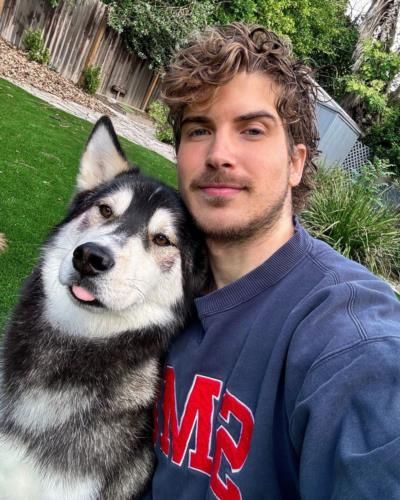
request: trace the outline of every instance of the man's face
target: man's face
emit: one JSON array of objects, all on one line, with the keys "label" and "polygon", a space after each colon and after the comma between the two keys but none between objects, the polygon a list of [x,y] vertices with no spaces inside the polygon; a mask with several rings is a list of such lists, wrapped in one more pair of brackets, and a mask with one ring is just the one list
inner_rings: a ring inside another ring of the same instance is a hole
[{"label": "man's face", "polygon": [[181,140],[177,156],[179,187],[185,203],[201,228],[210,239],[223,241],[242,240],[252,237],[273,227],[284,218],[291,218],[291,188],[300,183],[306,151],[305,145],[295,145],[290,155],[285,129],[275,107],[278,95],[277,86],[266,76],[260,73],[250,73],[241,72],[225,85],[220,87],[211,103],[201,107],[193,105],[186,109],[182,120]]}]

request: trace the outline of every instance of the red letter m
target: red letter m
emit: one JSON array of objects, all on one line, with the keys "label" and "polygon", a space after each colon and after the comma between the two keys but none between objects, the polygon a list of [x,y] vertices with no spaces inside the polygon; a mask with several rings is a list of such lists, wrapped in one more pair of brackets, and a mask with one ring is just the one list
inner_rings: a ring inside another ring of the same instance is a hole
[{"label": "red letter m", "polygon": [[220,397],[222,382],[212,378],[196,375],[191,388],[187,396],[182,416],[179,423],[177,412],[175,378],[175,373],[172,367],[167,367],[165,374],[165,388],[163,406],[163,431],[160,437],[160,447],[164,454],[168,456],[170,452],[170,444],[172,444],[172,462],[181,465],[187,452],[189,442],[195,428],[195,447],[189,451],[189,467],[199,470],[207,474],[211,474],[212,459],[209,455],[214,408],[214,400]]}]

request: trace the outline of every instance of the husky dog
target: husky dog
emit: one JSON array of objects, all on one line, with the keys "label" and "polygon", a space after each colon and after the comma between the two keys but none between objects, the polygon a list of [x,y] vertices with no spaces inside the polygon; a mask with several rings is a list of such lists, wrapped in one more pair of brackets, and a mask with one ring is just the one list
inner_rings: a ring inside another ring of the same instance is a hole
[{"label": "husky dog", "polygon": [[184,324],[190,314],[193,295],[202,287],[204,271],[203,248],[198,233],[175,191],[156,181],[145,177],[129,166],[109,119],[103,116],[95,126],[83,154],[77,181],[77,191],[66,217],[53,231],[44,247],[38,264],[24,286],[4,337],[2,357],[0,415],[0,498],[28,500],[121,500],[138,498],[145,488],[153,467],[151,432],[152,410],[159,378],[159,361],[172,337]]}]

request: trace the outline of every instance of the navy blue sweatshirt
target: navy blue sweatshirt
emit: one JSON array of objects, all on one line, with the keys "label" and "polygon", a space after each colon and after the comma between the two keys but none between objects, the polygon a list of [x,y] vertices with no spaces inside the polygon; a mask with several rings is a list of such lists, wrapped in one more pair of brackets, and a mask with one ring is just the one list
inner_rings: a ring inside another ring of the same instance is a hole
[{"label": "navy blue sweatshirt", "polygon": [[156,415],[155,445],[158,462],[148,498],[156,500],[245,499],[365,500],[400,500],[400,305],[389,287],[361,266],[344,258],[327,245],[313,238],[298,224],[295,235],[266,262],[240,279],[197,300],[198,319],[176,339],[167,358],[162,389]]}]

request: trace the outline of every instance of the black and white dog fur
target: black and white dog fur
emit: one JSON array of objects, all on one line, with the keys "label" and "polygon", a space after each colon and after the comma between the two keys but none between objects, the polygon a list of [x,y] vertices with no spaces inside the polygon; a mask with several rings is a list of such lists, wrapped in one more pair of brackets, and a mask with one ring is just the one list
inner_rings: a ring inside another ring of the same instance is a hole
[{"label": "black and white dog fur", "polygon": [[159,378],[159,361],[172,337],[184,324],[190,314],[193,295],[202,287],[204,272],[203,251],[199,236],[176,192],[157,181],[145,177],[128,164],[109,119],[103,116],[96,124],[82,157],[77,182],[77,191],[66,217],[53,231],[44,247],[38,264],[25,284],[5,334],[2,352],[0,413],[0,500],[121,500],[139,498],[152,472],[153,460],[151,436],[152,410]]}]

